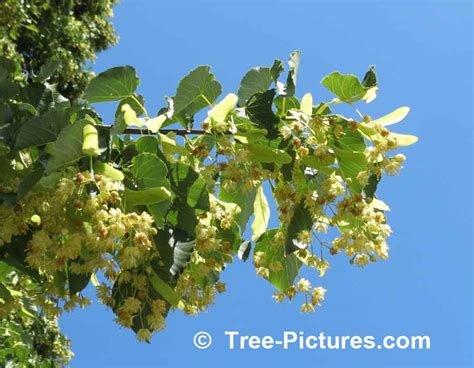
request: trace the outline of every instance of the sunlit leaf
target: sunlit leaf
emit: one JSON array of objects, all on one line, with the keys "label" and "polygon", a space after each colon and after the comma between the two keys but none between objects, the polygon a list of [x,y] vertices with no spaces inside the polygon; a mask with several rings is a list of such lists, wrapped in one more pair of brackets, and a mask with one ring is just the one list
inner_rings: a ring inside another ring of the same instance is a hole
[{"label": "sunlit leaf", "polygon": [[121,100],[133,95],[139,83],[139,80],[133,67],[129,66],[123,66],[119,67],[115,67],[101,73],[90,81],[90,82],[86,89],[84,97],[87,100],[91,103],[113,101]]},{"label": "sunlit leaf", "polygon": [[366,90],[359,80],[355,75],[345,74],[336,71],[323,78],[321,82],[323,85],[331,91],[342,101],[350,103],[360,100],[366,94]]},{"label": "sunlit leaf", "polygon": [[140,205],[148,205],[162,202],[171,198],[171,192],[164,187],[155,187],[137,191],[125,189],[124,196],[126,203],[127,207],[134,207]]},{"label": "sunlit leaf", "polygon": [[298,273],[302,263],[298,260],[294,254],[285,254],[285,248],[283,244],[278,242],[275,242],[273,238],[278,231],[278,229],[274,229],[268,231],[256,242],[254,252],[264,252],[266,261],[269,265],[273,262],[278,262],[282,267],[280,270],[270,269],[268,279],[272,285],[281,291],[287,290],[293,283]]},{"label": "sunlit leaf", "polygon": [[239,100],[239,106],[245,106],[250,97],[252,97],[255,93],[260,92],[264,92],[268,90],[272,83],[273,79],[271,73],[270,68],[266,67],[257,67],[248,71],[242,79],[240,85],[238,92]]},{"label": "sunlit leaf", "polygon": [[85,155],[82,150],[83,142],[83,127],[90,124],[88,120],[83,119],[69,125],[61,131],[54,145],[54,154],[48,162],[46,173],[48,174],[60,168],[74,163]]},{"label": "sunlit leaf", "polygon": [[288,226],[285,241],[284,250],[286,255],[289,255],[295,251],[300,248],[296,245],[298,241],[298,234],[302,231],[310,231],[312,227],[313,223],[311,216],[308,210],[302,204],[298,204],[295,208],[292,217]]},{"label": "sunlit leaf", "polygon": [[249,143],[247,147],[251,153],[252,159],[259,162],[268,163],[287,164],[291,162],[292,160],[291,156],[283,150],[279,149],[275,149],[259,144],[255,144]]},{"label": "sunlit leaf", "polygon": [[242,187],[232,191],[227,191],[220,187],[219,194],[219,199],[228,203],[234,203],[239,206],[240,212],[234,217],[234,221],[239,225],[242,235],[244,233],[249,219],[253,212],[253,205],[255,201],[256,193],[256,188],[249,191],[244,191]]},{"label": "sunlit leaf", "polygon": [[205,107],[210,107],[211,105],[221,93],[222,88],[220,83],[215,80],[214,76],[210,71],[210,67],[205,65],[196,68],[183,78],[179,83],[174,100],[174,115],[179,116],[186,121],[191,120],[196,113]]}]

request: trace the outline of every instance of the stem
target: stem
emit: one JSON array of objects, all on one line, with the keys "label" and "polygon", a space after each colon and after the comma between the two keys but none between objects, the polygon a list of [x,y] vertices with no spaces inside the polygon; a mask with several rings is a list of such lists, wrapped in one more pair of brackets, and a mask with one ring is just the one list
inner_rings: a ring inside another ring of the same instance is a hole
[{"label": "stem", "polygon": [[94,181],[95,181],[94,176],[93,161],[93,160],[92,156],[89,156],[90,169],[91,175]]}]

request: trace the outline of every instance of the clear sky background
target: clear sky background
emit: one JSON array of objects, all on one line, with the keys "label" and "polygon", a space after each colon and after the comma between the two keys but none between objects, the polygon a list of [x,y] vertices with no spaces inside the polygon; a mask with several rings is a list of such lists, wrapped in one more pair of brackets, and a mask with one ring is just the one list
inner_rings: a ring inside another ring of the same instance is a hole
[{"label": "clear sky background", "polygon": [[[314,282],[328,289],[327,299],[315,314],[303,315],[299,312],[301,301],[276,305],[271,297],[273,290],[270,284],[255,275],[253,265],[236,260],[222,275],[229,291],[217,296],[215,305],[198,317],[188,317],[179,312],[170,314],[166,330],[155,335],[151,344],[138,344],[133,333],[113,323],[114,314],[96,302],[85,310],[66,315],[61,321],[64,332],[71,338],[76,356],[72,362],[73,367],[215,367],[238,366],[258,367],[333,366],[442,366],[449,367],[472,366],[472,123],[472,28],[473,10],[469,1],[153,1],[123,0],[115,9],[114,23],[121,40],[117,46],[99,55],[93,68],[96,73],[117,65],[134,65],[141,78],[140,92],[145,95],[148,109],[154,112],[164,105],[163,95],[173,95],[179,79],[199,64],[210,64],[225,93],[237,90],[241,78],[250,67],[271,64],[274,58],[286,59],[291,51],[299,49],[303,52],[298,82],[298,96],[310,91],[317,101],[332,98],[319,82],[323,76],[335,70],[362,76],[371,64],[376,64],[380,88],[378,97],[372,104],[359,106],[364,113],[377,117],[404,105],[412,107],[405,121],[393,127],[395,131],[419,136],[419,143],[402,151],[409,158],[399,177],[385,179],[379,189],[379,196],[393,208],[388,217],[395,233],[390,239],[391,255],[389,260],[361,269],[349,265],[346,256],[332,257],[332,267],[321,280],[313,273],[304,274]],[[225,330],[237,330],[243,334],[272,335],[278,339],[284,330],[303,331],[307,334],[346,335],[431,335],[430,351],[394,350],[291,350],[228,351]],[[193,335],[202,329],[214,336],[214,345],[207,350],[197,350],[192,343]],[[115,105],[100,109],[110,118]]]}]

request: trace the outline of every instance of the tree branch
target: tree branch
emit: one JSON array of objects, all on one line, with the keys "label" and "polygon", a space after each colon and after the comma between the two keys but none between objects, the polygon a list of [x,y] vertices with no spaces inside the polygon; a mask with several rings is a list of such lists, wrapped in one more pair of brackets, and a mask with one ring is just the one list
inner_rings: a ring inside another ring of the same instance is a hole
[{"label": "tree branch", "polygon": [[[188,130],[184,129],[161,129],[160,128],[159,133],[164,134],[170,133],[174,133],[181,136],[188,135],[201,135],[206,134],[206,131],[201,129],[192,129]],[[141,135],[147,135],[145,134],[151,135],[156,134],[158,133],[153,133],[148,130],[149,129],[131,128],[126,128],[123,133],[124,134]]]}]

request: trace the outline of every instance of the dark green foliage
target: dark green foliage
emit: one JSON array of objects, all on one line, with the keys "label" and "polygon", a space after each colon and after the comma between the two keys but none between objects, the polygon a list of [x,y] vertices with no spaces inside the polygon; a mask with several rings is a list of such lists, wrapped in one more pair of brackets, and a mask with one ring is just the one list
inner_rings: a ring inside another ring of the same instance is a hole
[{"label": "dark green foliage", "polygon": [[49,1],[41,0],[2,0],[0,4],[0,55],[14,60],[21,63],[23,69],[29,72],[32,79],[36,78],[40,81],[48,74],[53,71],[50,83],[57,84],[57,91],[69,98],[76,98],[81,94],[90,78],[90,73],[84,69],[84,62],[95,60],[95,53],[104,50],[117,42],[117,38],[112,25],[108,20],[112,15],[112,7],[117,0],[99,0],[95,1],[77,0],[53,0]]}]

